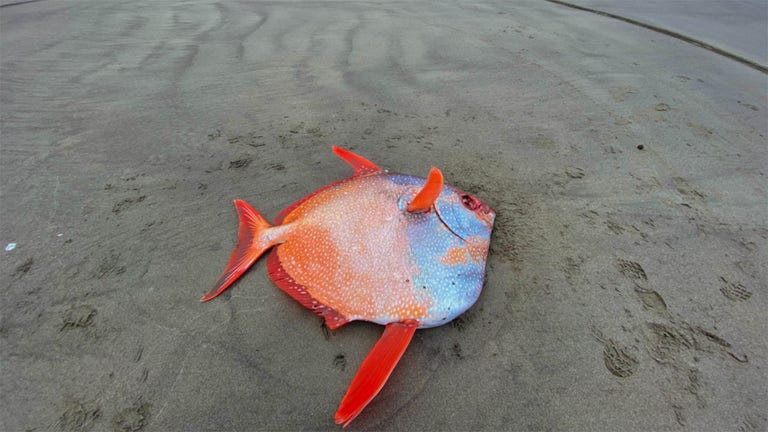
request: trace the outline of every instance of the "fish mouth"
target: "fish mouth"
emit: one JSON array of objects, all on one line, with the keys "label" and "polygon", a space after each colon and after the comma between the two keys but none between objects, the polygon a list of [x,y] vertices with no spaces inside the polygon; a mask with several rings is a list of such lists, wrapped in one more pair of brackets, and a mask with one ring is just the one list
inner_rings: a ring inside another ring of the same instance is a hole
[{"label": "fish mouth", "polygon": [[491,225],[495,222],[496,214],[494,210],[490,208],[491,207],[486,204],[484,202],[478,210]]}]

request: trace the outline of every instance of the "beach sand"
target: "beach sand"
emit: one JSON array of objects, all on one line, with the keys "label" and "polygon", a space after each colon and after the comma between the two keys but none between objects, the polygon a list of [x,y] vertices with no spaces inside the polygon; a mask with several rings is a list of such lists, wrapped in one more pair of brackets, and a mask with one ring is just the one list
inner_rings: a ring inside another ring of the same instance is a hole
[{"label": "beach sand", "polygon": [[476,305],[450,325],[418,332],[383,391],[347,429],[399,431],[531,430],[606,431],[684,430],[767,430],[768,282],[766,74],[707,50],[625,22],[547,2],[276,2],[93,2],[65,0],[5,4],[2,10],[0,242],[17,246],[1,254],[0,430],[7,431],[166,431],[339,430],[332,417],[359,364],[381,334],[381,326],[356,322],[333,332],[270,282],[263,259],[221,297],[203,305],[198,301],[221,273],[237,238],[237,217],[231,200],[245,199],[268,218],[316,188],[351,175],[350,168],[330,152],[331,144],[349,148],[391,171],[425,176],[432,165],[442,169],[447,181],[477,195],[498,212],[484,290]]}]

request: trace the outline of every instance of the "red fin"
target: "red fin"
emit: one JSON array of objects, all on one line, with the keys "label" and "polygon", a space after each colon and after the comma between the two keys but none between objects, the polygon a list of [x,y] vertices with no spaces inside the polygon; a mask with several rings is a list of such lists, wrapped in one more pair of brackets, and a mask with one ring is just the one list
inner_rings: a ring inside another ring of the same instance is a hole
[{"label": "red fin", "polygon": [[202,302],[208,301],[219,295],[246,271],[273,243],[265,244],[259,240],[259,235],[262,231],[270,226],[264,218],[246,202],[241,200],[235,200],[234,202],[239,215],[240,222],[239,227],[238,243],[232,253],[226,268],[214,285],[201,299]]},{"label": "red fin", "polygon": [[437,167],[432,167],[424,186],[409,205],[406,211],[413,212],[419,212],[428,211],[442,192],[443,184],[443,177],[441,172]]},{"label": "red fin", "polygon": [[[332,150],[336,154],[356,170],[352,177],[353,178],[360,175],[384,171],[381,168],[364,158],[350,151],[332,145]],[[345,182],[350,179],[345,179],[327,185],[320,188],[290,205],[279,212],[273,220],[275,224],[281,224],[284,218],[303,203],[319,193]]]},{"label": "red fin", "polygon": [[381,172],[382,169],[370,161],[348,150],[340,148],[336,146],[331,146],[334,153],[350,165],[355,171],[354,176],[357,176],[370,173]]},{"label": "red fin", "polygon": [[267,261],[267,265],[269,276],[278,287],[305,307],[311,310],[318,315],[324,318],[326,325],[329,329],[334,330],[349,322],[346,317],[334,309],[321,303],[312,297],[304,286],[296,282],[285,270],[280,261],[278,253],[279,246],[269,254]]},{"label": "red fin", "polygon": [[413,319],[405,322],[387,324],[384,333],[364,360],[348,389],[335,415],[335,422],[346,427],[368,404],[378,393],[379,393],[406,349],[419,323]]}]

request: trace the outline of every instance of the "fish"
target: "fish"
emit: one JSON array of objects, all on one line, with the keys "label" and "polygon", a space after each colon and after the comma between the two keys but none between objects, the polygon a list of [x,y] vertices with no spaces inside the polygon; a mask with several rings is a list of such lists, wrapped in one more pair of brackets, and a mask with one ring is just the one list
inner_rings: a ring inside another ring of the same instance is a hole
[{"label": "fish", "polygon": [[271,224],[249,204],[239,199],[234,201],[239,218],[238,240],[224,271],[200,301],[207,302],[222,293],[268,250],[267,269],[271,280],[285,293],[322,318],[329,329],[334,330],[352,321],[368,321],[385,326],[383,333],[361,364],[339,405],[333,420],[344,427],[354,420],[381,390],[405,351],[416,330],[439,326],[452,321],[475,303],[483,287],[491,234],[496,214],[490,207],[478,198],[455,187],[446,185],[441,171],[433,166],[426,178],[390,172],[348,150],[333,146],[332,151],[355,170],[351,177],[322,187],[279,212]]}]

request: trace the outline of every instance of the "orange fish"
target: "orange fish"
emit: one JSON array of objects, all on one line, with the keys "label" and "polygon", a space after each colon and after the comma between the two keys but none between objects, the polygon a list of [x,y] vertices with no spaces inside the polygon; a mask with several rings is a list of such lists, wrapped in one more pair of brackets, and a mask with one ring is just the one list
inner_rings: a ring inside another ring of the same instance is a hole
[{"label": "orange fish", "polygon": [[465,311],[477,300],[484,282],[485,266],[495,214],[486,203],[454,187],[444,185],[442,173],[433,166],[427,178],[389,173],[361,156],[334,146],[332,150],[356,171],[350,178],[328,185],[310,194],[278,213],[272,227],[260,214],[244,201],[234,200],[240,221],[238,242],[223,273],[201,301],[211,300],[225,290],[265,252],[272,248],[267,264],[269,275],[278,287],[300,303],[322,317],[329,328],[334,329],[354,320],[370,321],[386,326],[382,336],[364,360],[341,402],[335,417],[336,424],[348,425],[380,391],[404,352],[416,329],[434,327],[447,323]]}]

